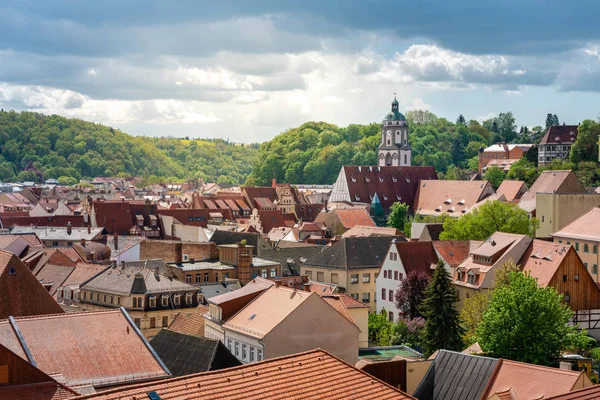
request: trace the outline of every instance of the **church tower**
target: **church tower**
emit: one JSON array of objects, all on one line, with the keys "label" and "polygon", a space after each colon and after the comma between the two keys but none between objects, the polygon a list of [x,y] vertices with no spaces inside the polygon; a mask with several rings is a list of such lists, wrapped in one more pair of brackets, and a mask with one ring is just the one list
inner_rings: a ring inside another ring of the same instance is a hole
[{"label": "church tower", "polygon": [[381,141],[378,150],[378,166],[411,166],[411,148],[409,140],[409,127],[405,117],[398,109],[399,104],[394,94],[394,99],[391,105],[391,111],[385,117],[381,126]]}]

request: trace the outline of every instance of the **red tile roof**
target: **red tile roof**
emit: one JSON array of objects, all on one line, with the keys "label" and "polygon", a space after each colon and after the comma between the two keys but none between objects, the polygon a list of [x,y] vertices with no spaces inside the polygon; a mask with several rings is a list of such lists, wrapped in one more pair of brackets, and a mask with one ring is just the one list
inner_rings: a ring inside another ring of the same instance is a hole
[{"label": "red tile roof", "polygon": [[596,385],[571,392],[551,397],[547,398],[549,400],[595,400],[600,399],[600,385]]},{"label": "red tile roof", "polygon": [[[579,182],[574,172],[570,170],[550,170],[546,171],[543,171],[525,194],[521,198],[519,202],[519,206],[529,212],[536,210],[536,193],[553,193],[558,191],[568,180],[572,180],[572,182]],[[585,193],[585,189],[580,183],[569,190],[573,193]]]},{"label": "red tile roof", "polygon": [[511,201],[520,198],[523,193],[527,191],[528,188],[526,183],[522,181],[510,180],[504,180],[501,184],[496,191],[497,194],[506,196],[507,201]]},{"label": "red tile roof", "polygon": [[69,215],[41,216],[43,217],[22,217],[9,215],[5,213],[1,218],[1,225],[5,228],[16,226],[52,226],[65,227],[69,221],[72,227],[85,227],[83,216]]},{"label": "red tile roof", "polygon": [[181,224],[186,225],[199,226],[203,227],[207,227],[207,222],[209,218],[209,210],[205,209],[192,209],[181,208],[177,209],[158,210],[158,215],[163,215],[170,216],[178,220]]},{"label": "red tile roof", "polygon": [[204,337],[205,318],[202,316],[209,311],[208,306],[203,305],[199,305],[190,315],[186,315],[184,312],[180,312],[173,321],[169,327],[169,330],[192,336]]},{"label": "red tile roof", "polygon": [[543,145],[546,144],[570,144],[574,143],[577,137],[578,133],[578,125],[554,125],[549,127],[547,131],[541,140],[539,144]]},{"label": "red tile roof", "polygon": [[369,215],[365,209],[336,209],[332,212],[335,213],[345,229],[350,229],[356,226],[369,226],[374,227],[376,225]]},{"label": "red tile roof", "polygon": [[22,316],[63,313],[64,312],[44,287],[40,284],[36,278],[16,255],[0,250],[0,319],[8,318],[10,316]]},{"label": "red tile roof", "polygon": [[210,399],[249,400],[278,399],[295,400],[304,399],[325,400],[348,399],[377,400],[394,399],[412,399],[414,398],[374,377],[352,366],[323,350],[318,349],[232,368],[170,379],[157,383],[146,384],[82,397],[81,399],[116,400],[130,400],[147,398],[149,392],[156,392],[162,400]]},{"label": "red tile roof", "polygon": [[[345,175],[350,197],[349,201],[356,202],[370,203],[373,196],[376,192],[385,212],[388,212],[392,204],[399,201],[408,204],[412,209],[416,196],[419,181],[424,180],[434,180],[438,178],[434,167],[396,167],[388,166],[384,167],[350,166],[343,166],[343,172]],[[332,197],[329,201],[339,201]]]},{"label": "red tile roof", "polygon": [[0,387],[0,399],[4,399],[8,400],[12,399],[17,400],[65,400],[75,398],[78,394],[76,392],[64,386],[57,382],[45,382],[29,385],[23,385],[4,387]]},{"label": "red tile roof", "polygon": [[440,215],[444,213],[455,217],[459,217],[470,208],[480,201],[494,193],[492,185],[485,181],[469,181],[447,180],[421,180],[415,201],[415,206],[416,211],[424,215]]},{"label": "red tile roof", "polygon": [[541,287],[546,287],[550,282],[565,258],[569,251],[573,251],[570,245],[555,243],[535,239],[530,245],[523,255],[521,259],[518,263],[524,272],[529,274],[533,277],[537,279],[538,283]]},{"label": "red tile roof", "polygon": [[92,205],[94,209],[96,224],[105,228],[109,234],[114,234],[114,233],[126,235],[128,234],[133,225],[132,213],[129,202],[117,201],[94,201]]},{"label": "red tile roof", "polygon": [[323,204],[296,204],[295,207],[295,211],[297,218],[305,222],[313,222],[319,214],[323,209],[325,205]]},{"label": "red tile roof", "polygon": [[432,271],[431,267],[436,264],[438,260],[438,256],[435,250],[432,242],[399,242],[399,241],[394,244],[407,274],[415,270],[423,272],[428,275],[432,275]]},{"label": "red tile roof", "polygon": [[354,324],[356,323],[351,316],[346,306],[344,301],[340,295],[323,295],[322,298],[330,305],[335,309],[347,319]]},{"label": "red tile roof", "polygon": [[260,210],[262,211],[257,211],[263,229],[263,233],[267,234],[270,230],[274,228],[287,226],[286,221],[283,213],[279,210],[269,211]]},{"label": "red tile roof", "polygon": [[277,196],[276,189],[272,187],[247,186],[246,186],[242,187],[242,194],[246,196],[249,199],[251,206],[255,206],[255,198],[266,198],[273,202],[277,200]]},{"label": "red tile roof", "polygon": [[[469,257],[472,241],[434,241],[433,246],[443,260],[451,267],[456,267]],[[472,242],[476,245],[480,245],[482,242]]]},{"label": "red tile roof", "polygon": [[[28,317],[15,319],[15,323],[38,368],[46,373],[60,373],[64,377],[67,386],[73,386],[87,384],[107,386],[134,382],[143,379],[158,379],[170,376],[155,357],[146,341],[132,323],[123,308],[108,311]],[[19,348],[10,348],[15,344],[15,340],[6,340],[6,334],[0,334],[1,343],[17,354],[23,354]],[[1,321],[0,331],[12,330],[9,321]]]}]

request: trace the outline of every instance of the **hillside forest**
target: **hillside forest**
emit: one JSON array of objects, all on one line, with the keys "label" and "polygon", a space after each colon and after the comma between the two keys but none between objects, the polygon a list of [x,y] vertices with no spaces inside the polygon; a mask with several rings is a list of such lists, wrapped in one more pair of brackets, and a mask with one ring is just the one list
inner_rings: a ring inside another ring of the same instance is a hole
[{"label": "hillside forest", "polygon": [[[99,124],[53,115],[1,110],[0,115],[0,181],[41,181],[53,178],[71,184],[83,179],[99,176],[140,176],[152,183],[196,178],[218,183],[269,185],[274,177],[280,182],[323,184],[333,184],[342,165],[376,165],[380,133],[379,123],[341,127],[324,122],[309,122],[281,133],[271,140],[260,144],[238,145],[219,139],[197,139],[165,137],[157,138],[131,136],[119,130]],[[512,112],[505,112],[482,122],[467,120],[461,115],[453,122],[427,111],[407,111],[414,166],[434,165],[441,179],[468,179],[477,169],[477,156],[480,149],[497,142],[516,143],[538,143],[549,125],[560,123],[557,116],[549,113],[544,126],[518,128]],[[573,146],[570,160],[556,163],[546,169],[574,169],[585,185],[591,186],[600,184],[600,171],[597,167],[599,122],[585,119],[580,125],[577,143]],[[513,166],[507,174],[496,168],[489,169],[484,177],[497,187],[504,178],[524,180],[530,185],[543,170],[537,167],[537,153],[535,148],[522,160]]]}]

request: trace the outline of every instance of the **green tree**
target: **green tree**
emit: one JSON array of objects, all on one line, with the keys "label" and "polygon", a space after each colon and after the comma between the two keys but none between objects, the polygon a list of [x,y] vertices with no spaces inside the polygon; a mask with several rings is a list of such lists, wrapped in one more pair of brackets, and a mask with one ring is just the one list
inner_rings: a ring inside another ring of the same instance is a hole
[{"label": "green tree", "polygon": [[460,312],[460,317],[461,325],[465,330],[463,338],[465,345],[469,346],[477,341],[476,332],[478,327],[482,320],[484,313],[488,310],[489,294],[487,291],[478,291],[465,300]]},{"label": "green tree", "polygon": [[37,176],[35,172],[31,170],[27,170],[19,173],[17,177],[18,181],[25,182],[36,182],[37,180]]},{"label": "green tree", "polygon": [[584,120],[579,126],[576,140],[574,144],[572,145],[570,155],[570,161],[574,164],[578,164],[582,161],[589,161],[598,162],[598,142],[600,134],[600,123],[589,120]]},{"label": "green tree", "polygon": [[429,356],[438,349],[442,349],[458,351],[462,350],[463,346],[462,337],[464,331],[459,322],[459,317],[458,312],[455,307],[455,303],[459,300],[457,291],[452,283],[450,275],[446,270],[444,266],[444,262],[440,260],[436,267],[432,278],[425,292],[425,299],[422,304],[422,311],[426,322],[423,343],[426,355]]},{"label": "green tree", "polygon": [[581,337],[586,332],[578,332],[576,327],[568,325],[573,313],[569,307],[562,302],[562,296],[552,287],[540,288],[535,278],[513,271],[509,276],[509,283],[494,290],[491,295],[488,311],[484,313],[482,320],[477,330],[477,339],[482,349],[493,356],[530,363],[545,365],[550,365],[567,347],[582,341]]},{"label": "green tree", "polygon": [[501,232],[523,234],[531,234],[538,228],[539,224],[538,220],[534,218],[530,219],[528,213],[514,204],[505,202],[493,201],[489,201],[470,212],[463,215],[457,219],[449,218],[444,221],[444,227],[443,231],[440,235],[440,240],[485,240],[495,232]]},{"label": "green tree", "polygon": [[495,190],[497,189],[506,177],[506,173],[501,169],[497,166],[493,165],[486,170],[484,174],[484,179],[490,183]]},{"label": "green tree", "polygon": [[457,119],[456,122],[457,126],[458,124],[465,125],[466,125],[466,120],[462,114],[460,114]]},{"label": "green tree", "polygon": [[406,203],[398,202],[394,202],[390,208],[390,213],[387,219],[387,226],[395,228],[405,233],[404,231],[408,215],[409,207]]},{"label": "green tree", "polygon": [[368,321],[368,333],[369,341],[377,344],[381,346],[389,345],[390,340],[392,323],[389,321],[387,312],[384,307],[379,313],[373,313],[369,314]]},{"label": "green tree", "polygon": [[62,176],[57,179],[60,184],[60,185],[67,186],[72,186],[77,184],[78,182],[76,179],[69,176]]}]

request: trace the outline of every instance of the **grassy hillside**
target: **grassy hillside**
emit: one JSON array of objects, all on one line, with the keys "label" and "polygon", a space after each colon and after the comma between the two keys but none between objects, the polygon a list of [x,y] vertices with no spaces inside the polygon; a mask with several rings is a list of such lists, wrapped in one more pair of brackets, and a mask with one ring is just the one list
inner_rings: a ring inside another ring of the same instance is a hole
[{"label": "grassy hillside", "polygon": [[6,111],[0,112],[0,180],[37,180],[66,177],[76,180],[98,176],[129,175],[170,179],[193,177],[200,177],[210,181],[220,180],[235,183],[243,182],[249,173],[256,151],[252,146],[244,147],[230,145],[221,140],[206,141],[202,140],[182,140],[174,138],[151,139],[144,137],[134,137],[113,128],[76,119],[69,119],[55,115],[49,116],[37,113]]}]

